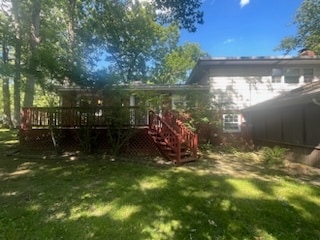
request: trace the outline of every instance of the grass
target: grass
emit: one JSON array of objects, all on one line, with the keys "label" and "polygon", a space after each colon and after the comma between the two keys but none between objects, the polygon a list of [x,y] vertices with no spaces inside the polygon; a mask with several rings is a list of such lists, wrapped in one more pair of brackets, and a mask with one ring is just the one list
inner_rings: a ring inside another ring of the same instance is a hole
[{"label": "grass", "polygon": [[5,129],[0,128],[0,155],[5,154],[6,151],[11,148],[16,146],[18,143],[17,135],[17,131]]},{"label": "grass", "polygon": [[[0,239],[149,239],[311,239],[320,239],[320,188],[285,175],[267,170],[256,172],[260,177],[235,175],[226,173],[212,173],[217,163],[215,158],[207,157],[201,161],[176,168],[172,168],[139,164],[120,160],[112,161],[108,159],[94,158],[77,160],[57,158],[58,159],[25,158],[14,155],[0,159]],[[0,132],[1,145],[6,144]],[[245,162],[243,154],[240,160]]]}]

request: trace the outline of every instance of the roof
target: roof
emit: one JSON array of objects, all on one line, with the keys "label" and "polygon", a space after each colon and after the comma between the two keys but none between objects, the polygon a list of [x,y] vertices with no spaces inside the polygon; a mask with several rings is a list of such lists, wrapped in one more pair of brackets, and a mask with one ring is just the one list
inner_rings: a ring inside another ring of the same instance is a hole
[{"label": "roof", "polygon": [[316,81],[307,84],[303,86],[290,91],[284,93],[274,98],[258,104],[249,107],[242,110],[243,113],[249,112],[258,111],[283,107],[296,105],[301,104],[312,103],[312,102],[318,105],[320,105],[320,81]]},{"label": "roof", "polygon": [[[157,85],[151,84],[135,83],[131,83],[133,84],[123,85],[117,85],[112,87],[120,87],[124,89],[122,90],[136,91],[134,90],[147,91],[154,91],[173,92],[191,90],[197,90],[208,91],[209,89],[205,86],[203,86],[195,84],[186,85],[186,84],[171,84]],[[69,93],[70,92],[85,92],[90,91],[95,89],[93,89],[88,87],[84,88],[82,88],[78,86],[69,86],[67,87],[60,87],[58,91],[62,93],[65,92]]]},{"label": "roof", "polygon": [[309,65],[316,64],[320,65],[320,57],[310,57],[306,56],[296,57],[287,56],[269,57],[265,57],[261,56],[259,57],[232,57],[204,58],[200,58],[195,66],[192,71],[187,82],[188,84],[195,83],[201,79],[208,71],[211,68],[221,66],[259,66],[264,65],[268,66],[285,65],[292,65],[307,64]]}]

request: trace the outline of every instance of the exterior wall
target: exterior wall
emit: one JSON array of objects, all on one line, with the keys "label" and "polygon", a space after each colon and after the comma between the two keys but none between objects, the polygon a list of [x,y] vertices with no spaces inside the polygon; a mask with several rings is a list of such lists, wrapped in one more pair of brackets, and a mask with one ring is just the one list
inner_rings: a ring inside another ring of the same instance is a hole
[{"label": "exterior wall", "polygon": [[320,167],[320,129],[319,125],[320,121],[320,106],[310,103],[309,104],[288,106],[274,109],[251,112],[249,118],[254,124],[252,131],[255,144],[262,145],[269,145],[273,146],[275,144],[282,146],[290,150],[286,153],[286,159],[290,161],[302,163],[316,167]]},{"label": "exterior wall", "polygon": [[[209,82],[211,92],[215,95],[214,101],[218,103],[223,109],[234,110],[239,110],[273,98],[284,92],[289,91],[304,85],[303,66],[294,66],[284,67],[281,69],[292,68],[299,69],[300,72],[299,83],[285,83],[285,77],[281,76],[281,82],[277,83],[272,83],[272,70],[276,66],[216,66],[211,69],[208,78],[208,84]],[[320,68],[316,66],[307,66],[307,68],[314,68],[314,81],[320,79]]]},{"label": "exterior wall", "polygon": [[320,130],[319,126],[320,120],[320,107],[312,103],[307,104],[290,106],[268,110],[256,111],[249,114],[250,122],[254,122],[254,128],[252,132],[254,133],[254,138],[260,141],[265,141],[289,144],[293,145],[313,147],[320,145]]},{"label": "exterior wall", "polygon": [[[251,140],[248,131],[251,133],[250,125],[246,125],[246,119],[241,116],[240,110],[276,97],[285,92],[287,92],[305,85],[308,79],[304,77],[305,69],[313,69],[313,81],[320,81],[320,65],[310,61],[289,60],[269,61],[250,60],[250,63],[243,61],[231,61],[220,61],[204,62],[204,67],[193,74],[198,78],[195,82],[202,85],[208,85],[210,91],[214,96],[213,101],[220,107],[222,128],[218,135],[214,134],[223,143],[225,138],[227,143],[237,142],[251,145]],[[320,133],[316,133],[310,129],[315,128],[315,122],[312,118],[312,110],[299,109],[306,112],[301,113],[296,109],[276,110],[271,110],[255,116],[255,121],[254,138],[264,139],[268,139],[275,142],[287,142],[293,144],[302,145],[306,144],[312,146],[319,140]],[[239,131],[232,131],[224,129],[226,123],[224,117],[227,114],[239,115]],[[298,69],[299,75],[297,83],[287,83],[286,73],[288,69]],[[280,69],[281,75],[276,83],[273,74],[275,69]],[[298,129],[298,131],[292,131],[292,129]],[[230,140],[230,136],[236,140]],[[245,143],[241,140],[245,138]],[[286,126],[283,125],[286,120]]]}]

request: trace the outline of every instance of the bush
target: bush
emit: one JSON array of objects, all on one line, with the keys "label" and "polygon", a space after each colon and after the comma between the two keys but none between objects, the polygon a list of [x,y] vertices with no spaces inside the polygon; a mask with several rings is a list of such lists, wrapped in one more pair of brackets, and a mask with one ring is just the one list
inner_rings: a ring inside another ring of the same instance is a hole
[{"label": "bush", "polygon": [[268,164],[278,164],[282,163],[285,157],[285,154],[288,149],[280,147],[281,146],[274,146],[273,148],[267,147],[263,147],[262,150],[262,157],[264,161]]}]

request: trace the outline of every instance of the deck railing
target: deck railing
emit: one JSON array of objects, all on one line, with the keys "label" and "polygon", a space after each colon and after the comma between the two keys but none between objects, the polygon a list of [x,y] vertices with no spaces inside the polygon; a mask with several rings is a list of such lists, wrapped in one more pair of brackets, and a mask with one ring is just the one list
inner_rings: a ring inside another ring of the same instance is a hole
[{"label": "deck railing", "polygon": [[195,157],[197,155],[198,143],[198,135],[189,129],[183,122],[179,117],[179,115],[174,113],[170,111],[167,111],[164,116],[165,121],[169,123],[175,131],[181,135],[183,143],[191,150]]},{"label": "deck railing", "polygon": [[50,128],[50,127],[61,128],[75,128],[83,126],[101,127],[122,126],[148,126],[148,115],[146,111],[138,107],[122,107],[118,108],[108,107],[31,107],[29,108],[23,108],[21,114],[21,129]]},{"label": "deck railing", "polygon": [[149,111],[149,129],[157,131],[176,155],[177,160],[177,164],[179,164],[181,159],[181,145],[183,144],[187,146],[191,151],[193,156],[195,157],[197,156],[198,142],[198,136],[190,130],[179,120],[172,115],[163,117],[161,117],[152,111]]},{"label": "deck railing", "polygon": [[176,132],[164,119],[154,112],[153,111],[149,111],[149,129],[156,131],[164,140],[167,145],[169,146],[176,156],[176,160],[178,165],[180,163],[181,155],[181,141],[182,143],[181,135]]}]

